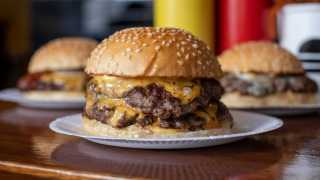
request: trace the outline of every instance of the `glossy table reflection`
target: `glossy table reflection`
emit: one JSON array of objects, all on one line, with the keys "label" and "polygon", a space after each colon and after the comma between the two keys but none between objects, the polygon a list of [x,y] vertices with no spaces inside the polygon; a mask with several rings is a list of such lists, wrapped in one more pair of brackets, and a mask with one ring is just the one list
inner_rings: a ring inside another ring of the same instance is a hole
[{"label": "glossy table reflection", "polygon": [[48,125],[55,117],[76,113],[81,111],[36,110],[20,107],[8,103],[0,102],[0,178],[10,179],[14,178],[19,179],[23,178],[28,179],[45,177],[73,179],[83,178],[102,179],[123,178],[170,179],[237,179],[320,179],[320,114],[314,114],[290,117],[282,117],[285,121],[285,125],[280,129],[273,132],[257,136],[234,143],[215,147],[184,150],[142,150],[119,148],[94,144],[78,138],[70,137],[53,133],[48,129]]}]

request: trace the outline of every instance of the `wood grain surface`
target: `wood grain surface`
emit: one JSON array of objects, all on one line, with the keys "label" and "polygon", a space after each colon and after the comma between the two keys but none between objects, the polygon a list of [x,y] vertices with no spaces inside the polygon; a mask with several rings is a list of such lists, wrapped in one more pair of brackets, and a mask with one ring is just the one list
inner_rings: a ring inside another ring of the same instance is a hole
[{"label": "wood grain surface", "polygon": [[185,180],[192,179],[229,179],[233,180],[252,179],[320,179],[320,114],[315,114],[287,117],[280,117],[285,121],[285,125],[280,129],[273,132],[257,136],[234,143],[208,148],[181,150],[144,150],[120,148],[95,144],[81,139],[57,134],[48,129],[48,124],[57,117],[80,112],[80,111],[39,110],[20,107],[9,103],[0,102],[0,179],[33,179],[37,178],[70,179],[124,179],[128,178],[147,179],[181,179]]}]

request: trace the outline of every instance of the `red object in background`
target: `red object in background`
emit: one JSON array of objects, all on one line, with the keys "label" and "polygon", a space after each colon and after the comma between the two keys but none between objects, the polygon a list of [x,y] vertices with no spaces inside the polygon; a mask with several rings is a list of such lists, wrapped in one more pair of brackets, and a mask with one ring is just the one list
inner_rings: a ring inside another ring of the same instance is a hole
[{"label": "red object in background", "polygon": [[267,23],[268,11],[272,4],[272,0],[223,0],[219,2],[219,17],[218,15],[219,29],[219,42],[218,53],[220,53],[224,50],[229,48],[239,43],[248,41],[253,40],[271,40],[268,34]]}]

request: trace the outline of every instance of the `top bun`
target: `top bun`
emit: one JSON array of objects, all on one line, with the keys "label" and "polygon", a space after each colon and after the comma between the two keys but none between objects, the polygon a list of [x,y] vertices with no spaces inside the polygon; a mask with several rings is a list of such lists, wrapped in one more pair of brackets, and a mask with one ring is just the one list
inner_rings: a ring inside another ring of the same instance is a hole
[{"label": "top bun", "polygon": [[95,40],[87,38],[73,37],[64,37],[66,38],[61,38],[50,41],[35,52],[30,61],[28,70],[30,74],[31,73],[44,71],[51,70],[58,70],[75,69],[84,68],[86,61],[89,56],[91,52],[97,44]]},{"label": "top bun", "polygon": [[143,27],[139,28],[130,28],[117,32],[108,38],[102,41],[93,51],[87,63],[85,71],[89,74],[93,75],[97,74],[121,76],[132,77],[173,77],[196,78],[219,78],[222,74],[220,66],[213,53],[207,45],[189,33],[183,30],[174,28],[162,28]]},{"label": "top bun", "polygon": [[244,43],[236,46],[224,52],[219,57],[219,61],[222,67],[223,71],[230,72],[234,72],[247,73],[251,72],[256,73],[285,74],[303,74],[304,70],[300,61],[292,54],[286,50],[274,43],[266,41],[251,41],[253,42]]}]

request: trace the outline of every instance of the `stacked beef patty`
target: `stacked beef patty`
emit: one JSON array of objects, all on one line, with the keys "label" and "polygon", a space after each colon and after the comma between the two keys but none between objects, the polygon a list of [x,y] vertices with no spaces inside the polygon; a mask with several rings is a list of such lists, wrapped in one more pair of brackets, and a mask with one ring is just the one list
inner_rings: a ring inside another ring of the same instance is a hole
[{"label": "stacked beef patty", "polygon": [[[213,122],[217,119],[224,120],[231,120],[231,115],[227,109],[219,100],[223,93],[223,89],[219,82],[213,79],[198,79],[191,82],[192,86],[182,87],[183,92],[186,96],[193,93],[190,91],[196,91],[194,86],[200,87],[200,93],[192,97],[185,101],[180,98],[175,96],[159,83],[154,82],[143,86],[135,86],[121,93],[110,90],[113,88],[108,86],[106,90],[98,86],[100,85],[95,80],[91,80],[88,85],[88,92],[87,99],[91,99],[92,103],[87,104],[84,115],[91,119],[94,119],[101,122],[101,123],[110,124],[118,128],[124,128],[136,123],[142,126],[152,125],[154,123],[163,128],[186,129],[191,131],[204,129],[210,123],[208,118],[211,118]],[[116,105],[120,102],[127,108],[120,113],[117,112],[120,108]],[[104,99],[109,102],[105,103],[100,99]],[[112,122],[114,118],[116,123]]]},{"label": "stacked beef patty", "polygon": [[289,91],[299,93],[313,93],[317,92],[317,84],[311,79],[304,75],[282,75],[274,76],[263,74],[256,75],[256,77],[251,79],[252,78],[247,78],[240,75],[229,73],[224,76],[221,80],[221,82],[226,92],[230,93],[231,92],[238,92],[244,95],[261,96],[265,96],[270,94],[284,92]]}]

